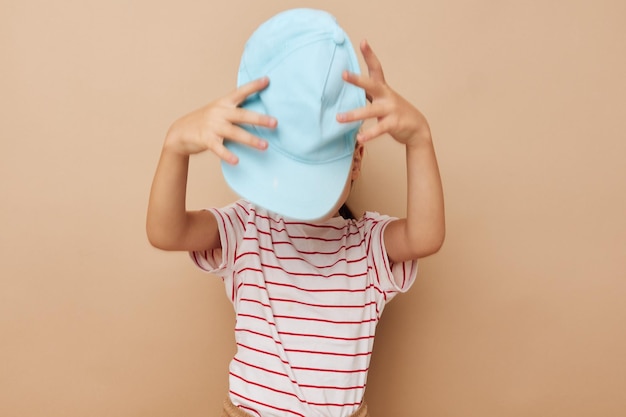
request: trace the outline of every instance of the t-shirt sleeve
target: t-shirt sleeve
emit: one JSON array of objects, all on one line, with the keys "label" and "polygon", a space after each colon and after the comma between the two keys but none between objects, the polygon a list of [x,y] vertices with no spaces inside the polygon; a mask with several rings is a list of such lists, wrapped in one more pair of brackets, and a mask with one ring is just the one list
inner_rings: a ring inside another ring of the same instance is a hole
[{"label": "t-shirt sleeve", "polygon": [[190,252],[190,257],[197,267],[206,272],[220,276],[223,278],[231,271],[234,264],[237,248],[243,237],[250,211],[249,203],[241,200],[222,208],[212,208],[206,209],[215,216],[218,226],[221,244],[221,248]]},{"label": "t-shirt sleeve", "polygon": [[406,292],[412,285],[416,278],[418,267],[418,260],[413,260],[402,262],[390,262],[387,253],[384,242],[384,231],[387,225],[396,219],[396,218],[372,212],[366,212],[363,218],[367,252],[368,262],[372,269],[374,284],[382,291],[386,294],[388,299],[398,293]]}]

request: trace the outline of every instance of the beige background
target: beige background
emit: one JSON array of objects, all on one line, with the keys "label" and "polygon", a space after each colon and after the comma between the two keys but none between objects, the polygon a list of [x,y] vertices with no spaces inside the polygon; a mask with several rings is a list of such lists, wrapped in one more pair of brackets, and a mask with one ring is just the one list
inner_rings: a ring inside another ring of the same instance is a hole
[{"label": "beige background", "polygon": [[[355,43],[366,36],[384,64],[389,83],[425,112],[432,125],[445,186],[448,234],[442,252],[422,262],[418,283],[389,306],[379,328],[367,395],[374,416],[622,416],[626,414],[626,179],[624,119],[626,108],[626,3],[620,0],[582,1],[316,1],[82,1],[0,1],[0,415],[5,417],[42,416],[215,416],[227,391],[227,363],[233,352],[233,313],[219,281],[194,269],[185,254],[161,252],[149,246],[143,231],[147,196],[164,134],[172,120],[234,88],[239,56],[246,38],[259,23],[286,7],[310,5],[334,12]],[[363,177],[351,197],[353,206],[403,215],[403,154],[391,139],[383,138],[368,146]],[[215,156],[205,154],[192,160],[189,205],[196,208],[227,203],[234,197],[224,186]]]}]

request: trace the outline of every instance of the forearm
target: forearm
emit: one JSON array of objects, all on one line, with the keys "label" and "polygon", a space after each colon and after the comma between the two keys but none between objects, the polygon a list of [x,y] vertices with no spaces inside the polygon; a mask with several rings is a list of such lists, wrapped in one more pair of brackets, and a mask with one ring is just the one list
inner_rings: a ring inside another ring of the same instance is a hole
[{"label": "forearm", "polygon": [[426,257],[438,251],[443,243],[445,232],[444,206],[442,185],[433,143],[429,133],[424,133],[421,138],[406,143],[407,183],[407,217],[394,222],[389,225],[385,233],[385,241],[388,255],[392,261],[397,262]]},{"label": "forearm", "polygon": [[407,144],[406,149],[407,175],[407,198],[406,237],[408,245],[419,257],[427,256],[438,251],[443,243],[445,232],[445,223],[443,190],[434,146],[429,134],[428,137],[413,144]]},{"label": "forearm", "polygon": [[148,238],[152,245],[164,249],[168,249],[185,234],[187,228],[186,195],[189,156],[177,153],[169,149],[166,144],[163,149],[152,184],[147,213],[146,228]]}]

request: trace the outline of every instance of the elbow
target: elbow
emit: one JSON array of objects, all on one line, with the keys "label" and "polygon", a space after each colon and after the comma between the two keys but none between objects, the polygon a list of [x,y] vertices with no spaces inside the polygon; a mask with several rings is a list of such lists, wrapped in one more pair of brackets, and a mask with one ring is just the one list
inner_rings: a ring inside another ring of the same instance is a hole
[{"label": "elbow", "polygon": [[445,241],[445,236],[446,234],[445,229],[445,225],[442,225],[439,231],[436,233],[434,235],[431,239],[431,244],[430,248],[431,252],[430,255],[432,255],[438,252],[442,248]]},{"label": "elbow", "polygon": [[147,223],[146,228],[146,234],[148,241],[152,247],[162,250],[169,251],[175,250],[174,249],[169,239],[167,239],[165,234],[159,231],[159,228],[155,227],[149,223]]},{"label": "elbow", "polygon": [[389,233],[387,242],[388,254],[392,262],[402,262],[411,260],[415,260],[427,257],[436,253],[442,248],[445,238],[445,228],[444,223],[429,223],[424,227],[407,227],[406,221],[400,220],[389,225],[388,228]]},{"label": "elbow", "polygon": [[446,230],[444,221],[441,221],[432,231],[428,236],[426,248],[428,253],[426,256],[434,255],[442,248],[445,240]]},{"label": "elbow", "polygon": [[152,247],[165,251],[176,251],[180,250],[174,245],[170,242],[164,239],[161,239],[152,235],[148,234],[148,241]]},{"label": "elbow", "polygon": [[157,249],[165,250],[165,245],[162,244],[160,240],[156,238],[152,235],[151,234],[147,234],[148,241],[151,246]]},{"label": "elbow", "polygon": [[441,230],[431,233],[426,236],[415,237],[414,239],[409,239],[409,249],[412,254],[412,259],[421,259],[436,254],[443,246],[445,239],[445,229],[442,228]]},{"label": "elbow", "polygon": [[440,251],[442,247],[444,242],[443,238],[439,239],[433,239],[432,241],[424,242],[425,243],[418,248],[415,252],[416,255],[415,258],[424,258],[435,254]]},{"label": "elbow", "polygon": [[159,239],[157,235],[149,230],[147,230],[146,233],[149,244],[153,247],[158,249],[165,250],[165,246],[167,246],[161,241],[163,240]]},{"label": "elbow", "polygon": [[445,240],[445,234],[441,234],[443,235],[439,236],[431,242],[428,248],[429,249],[429,253],[427,256],[433,255],[440,251],[442,247]]}]

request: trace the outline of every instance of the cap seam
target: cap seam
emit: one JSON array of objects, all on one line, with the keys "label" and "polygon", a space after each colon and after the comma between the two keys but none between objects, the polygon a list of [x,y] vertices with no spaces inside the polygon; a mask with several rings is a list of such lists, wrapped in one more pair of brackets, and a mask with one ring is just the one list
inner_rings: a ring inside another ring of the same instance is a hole
[{"label": "cap seam", "polygon": [[[334,42],[332,34],[325,33],[306,41],[295,46],[288,47],[288,43],[283,44],[281,47],[282,51],[278,54],[273,57],[268,63],[272,63],[263,71],[265,72],[259,76],[265,75],[268,73],[278,65],[285,58],[306,46],[323,40],[327,40]],[[336,45],[333,53],[333,57],[336,50]],[[252,78],[251,74],[247,74],[251,77]]]}]

